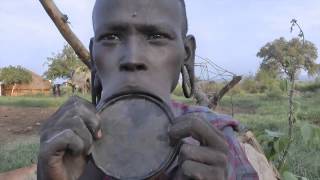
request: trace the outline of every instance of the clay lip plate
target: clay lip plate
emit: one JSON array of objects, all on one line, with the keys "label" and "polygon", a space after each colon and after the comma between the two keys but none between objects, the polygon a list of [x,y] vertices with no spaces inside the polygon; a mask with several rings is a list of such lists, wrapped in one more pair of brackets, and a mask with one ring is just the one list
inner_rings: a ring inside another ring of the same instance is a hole
[{"label": "clay lip plate", "polygon": [[169,138],[167,132],[169,127],[173,120],[174,116],[168,105],[159,98],[153,95],[144,93],[131,93],[129,94],[122,94],[115,96],[107,101],[98,111],[102,120],[101,127],[103,135],[102,139],[94,142],[92,149],[92,158],[97,167],[107,175],[116,179],[135,180],[147,179],[156,175],[168,168],[175,158],[180,147],[179,146],[171,147],[169,142]]}]

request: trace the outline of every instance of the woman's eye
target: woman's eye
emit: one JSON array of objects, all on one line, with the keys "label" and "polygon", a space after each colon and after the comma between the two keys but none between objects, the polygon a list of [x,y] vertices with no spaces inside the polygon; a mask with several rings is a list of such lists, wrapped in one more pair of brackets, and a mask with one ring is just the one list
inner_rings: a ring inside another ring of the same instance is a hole
[{"label": "woman's eye", "polygon": [[168,38],[164,35],[158,34],[153,34],[155,35],[150,35],[148,38],[148,40],[156,40]]},{"label": "woman's eye", "polygon": [[104,40],[115,41],[121,40],[120,39],[120,37],[118,35],[114,34],[108,34],[104,36],[100,39]]}]

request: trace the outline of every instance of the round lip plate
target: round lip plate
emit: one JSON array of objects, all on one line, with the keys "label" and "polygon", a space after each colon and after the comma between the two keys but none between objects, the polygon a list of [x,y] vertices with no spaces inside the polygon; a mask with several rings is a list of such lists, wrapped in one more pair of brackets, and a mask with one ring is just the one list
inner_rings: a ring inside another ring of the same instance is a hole
[{"label": "round lip plate", "polygon": [[[136,176],[125,177],[113,174],[106,168],[102,167],[101,163],[99,163],[99,157],[96,157],[96,154],[94,149],[91,155],[93,160],[93,161],[99,169],[105,173],[108,176],[112,177],[116,179],[135,180],[137,180],[146,179],[157,175],[163,171],[163,170],[167,169],[174,160],[177,155],[180,148],[180,144],[177,145],[171,149],[170,153],[168,153],[165,160],[159,164],[159,168],[151,170],[148,173]],[[171,110],[167,104],[165,103],[159,98],[153,95],[146,93],[128,93],[126,94],[122,94],[115,96],[114,96],[110,99],[100,108],[99,107],[98,113],[101,113],[107,108],[122,100],[135,99],[141,99],[146,100],[153,103],[159,107],[166,115],[169,120],[169,123],[172,124],[174,116]],[[144,163],[146,162],[141,162]]]}]

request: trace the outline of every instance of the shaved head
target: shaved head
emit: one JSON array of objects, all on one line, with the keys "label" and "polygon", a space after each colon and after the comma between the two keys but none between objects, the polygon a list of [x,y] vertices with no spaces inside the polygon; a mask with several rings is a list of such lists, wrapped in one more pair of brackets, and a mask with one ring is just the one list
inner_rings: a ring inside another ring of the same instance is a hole
[{"label": "shaved head", "polygon": [[[183,18],[182,23],[182,35],[185,36],[186,36],[186,35],[188,31],[188,22],[187,18],[186,9],[185,1],[183,0],[171,0],[174,1],[179,1],[181,5],[181,7],[180,11],[182,15],[181,17]],[[92,20],[93,18],[93,27],[95,27],[95,20],[97,17],[95,11],[96,13],[97,6],[99,1],[109,1],[107,0],[96,0],[95,5],[93,11]],[[148,0],[151,1],[153,0]]]},{"label": "shaved head", "polygon": [[183,34],[186,35],[188,31],[188,23],[186,11],[185,1],[183,0],[179,0],[182,5],[182,12],[184,20],[183,29],[184,33],[183,31]]}]

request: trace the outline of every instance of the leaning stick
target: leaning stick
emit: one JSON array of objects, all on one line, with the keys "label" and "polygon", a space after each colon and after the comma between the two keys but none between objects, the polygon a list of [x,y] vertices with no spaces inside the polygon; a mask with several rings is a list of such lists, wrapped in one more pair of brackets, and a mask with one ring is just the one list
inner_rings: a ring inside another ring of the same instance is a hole
[{"label": "leaning stick", "polygon": [[243,76],[234,76],[233,79],[222,88],[210,101],[210,104],[207,106],[211,109],[215,109],[222,98],[225,94],[241,81],[242,77]]},{"label": "leaning stick", "polygon": [[73,32],[69,26],[68,23],[67,16],[61,13],[61,12],[52,0],[39,0],[45,10],[56,26],[64,38],[70,45],[83,63],[90,69],[91,69],[90,59],[90,55],[89,52],[83,44],[79,39]]}]

